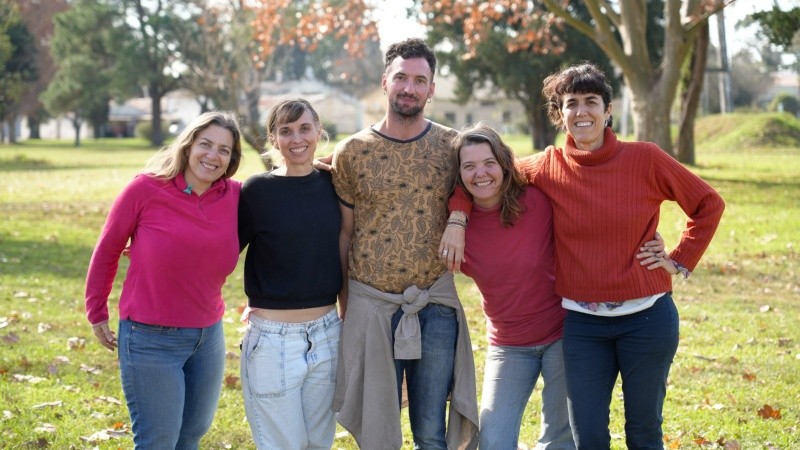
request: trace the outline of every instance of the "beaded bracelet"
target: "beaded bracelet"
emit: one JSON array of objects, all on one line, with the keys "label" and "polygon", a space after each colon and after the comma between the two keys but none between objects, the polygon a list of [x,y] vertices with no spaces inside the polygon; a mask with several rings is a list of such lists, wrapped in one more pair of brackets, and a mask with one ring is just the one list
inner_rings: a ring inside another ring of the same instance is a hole
[{"label": "beaded bracelet", "polygon": [[680,273],[684,279],[688,279],[691,273],[687,268],[678,262],[674,260],[670,259],[670,260],[678,271],[679,275]]},{"label": "beaded bracelet", "polygon": [[451,225],[460,227],[466,229],[466,224],[462,222],[454,220],[448,220],[447,225],[447,226],[451,226]]}]

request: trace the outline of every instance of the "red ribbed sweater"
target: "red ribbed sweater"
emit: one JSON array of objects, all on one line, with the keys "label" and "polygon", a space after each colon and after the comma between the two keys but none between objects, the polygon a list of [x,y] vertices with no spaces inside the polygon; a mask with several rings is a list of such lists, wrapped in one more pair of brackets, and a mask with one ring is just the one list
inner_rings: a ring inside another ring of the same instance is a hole
[{"label": "red ribbed sweater", "polygon": [[[652,142],[619,142],[611,129],[606,128],[603,146],[593,151],[583,151],[576,148],[572,138],[568,137],[564,148],[548,147],[544,152],[522,160],[519,167],[530,183],[534,184],[550,198],[553,205],[556,258],[556,294],[573,300],[593,302],[630,300],[672,290],[671,277],[665,270],[648,271],[635,257],[642,245],[653,238],[658,226],[661,203],[666,200],[676,201],[689,219],[677,245],[669,257],[693,271],[712,239],[724,210],[724,203],[720,195],[708,184],[683,166]],[[471,203],[463,190],[457,190],[450,202],[450,210],[470,211]]]}]

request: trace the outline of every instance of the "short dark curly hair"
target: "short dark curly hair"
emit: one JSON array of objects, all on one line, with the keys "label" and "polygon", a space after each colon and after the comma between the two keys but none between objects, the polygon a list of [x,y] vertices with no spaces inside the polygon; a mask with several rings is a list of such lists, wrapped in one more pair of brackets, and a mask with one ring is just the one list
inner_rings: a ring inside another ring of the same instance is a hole
[{"label": "short dark curly hair", "polygon": [[[588,62],[570,66],[545,78],[542,92],[548,117],[553,125],[559,128],[562,124],[561,109],[563,105],[563,94],[596,94],[602,96],[606,111],[611,103],[612,89],[606,78],[606,74],[597,66]],[[607,126],[612,126],[610,118]]]},{"label": "short dark curly hair", "polygon": [[409,38],[392,44],[387,50],[385,58],[385,69],[387,69],[398,56],[404,59],[419,58],[424,58],[428,62],[431,72],[435,74],[437,64],[435,54],[425,41],[419,38]]}]

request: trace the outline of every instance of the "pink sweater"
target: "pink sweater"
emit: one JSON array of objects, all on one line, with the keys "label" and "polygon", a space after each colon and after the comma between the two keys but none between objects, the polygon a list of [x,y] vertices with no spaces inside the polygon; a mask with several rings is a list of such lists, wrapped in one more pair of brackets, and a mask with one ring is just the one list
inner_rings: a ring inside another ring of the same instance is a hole
[{"label": "pink sweater", "polygon": [[554,293],[555,266],[552,207],[549,199],[537,188],[528,186],[521,200],[526,210],[512,227],[502,228],[499,206],[488,211],[476,207],[472,212],[466,233],[465,252],[466,260],[461,266],[463,273],[473,278],[482,295],[482,305],[487,321],[487,332],[490,344],[498,346],[530,346],[547,344],[557,340],[561,337],[566,310],[561,307],[561,298]]},{"label": "pink sweater", "polygon": [[182,192],[188,186],[182,175],[170,180],[160,180],[148,175],[138,175],[120,194],[113,203],[89,264],[86,284],[85,301],[88,319],[93,325],[109,319],[107,303],[117,271],[120,255],[130,239],[130,262],[119,303],[120,317],[144,323],[165,326],[199,328],[212,325],[221,319],[225,309],[221,289],[227,277],[234,269],[238,261],[237,212],[241,183],[230,179],[218,180],[200,196]]},{"label": "pink sweater", "polygon": [[[528,179],[551,199],[553,206],[556,253],[556,294],[573,300],[593,302],[630,300],[672,290],[671,277],[665,270],[649,271],[634,258],[640,246],[653,238],[658,228],[661,204],[667,200],[676,201],[688,217],[687,225],[669,256],[691,270],[695,268],[714,235],[724,209],[724,201],[713,188],[654,144],[645,142],[621,142],[607,127],[602,148],[590,152],[578,150],[569,136],[564,149],[551,147],[541,154],[524,159],[520,167]],[[451,209],[464,211],[469,203],[462,190],[451,201]]]}]

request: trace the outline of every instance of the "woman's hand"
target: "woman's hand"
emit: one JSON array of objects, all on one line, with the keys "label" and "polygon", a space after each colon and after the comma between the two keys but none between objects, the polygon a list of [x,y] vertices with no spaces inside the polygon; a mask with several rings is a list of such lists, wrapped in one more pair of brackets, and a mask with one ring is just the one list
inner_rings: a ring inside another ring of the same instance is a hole
[{"label": "woman's hand", "polygon": [[333,170],[332,161],[333,163],[333,154],[313,160],[312,164],[314,168],[321,171],[325,171],[329,172]]},{"label": "woman's hand", "polygon": [[648,270],[654,270],[660,268],[665,270],[672,275],[677,274],[679,271],[668,256],[662,236],[657,231],[654,240],[646,242],[643,247],[640,247],[640,252],[635,257],[640,260],[640,265],[646,265]]},{"label": "woman's hand", "polygon": [[[444,263],[448,270],[457,273],[460,271],[460,266],[464,259],[465,227],[458,225],[449,224],[446,227],[442,237],[438,252],[439,257]],[[456,214],[463,218],[463,213],[455,211],[451,213],[451,217]]]},{"label": "woman's hand", "polygon": [[98,341],[105,347],[113,352],[117,347],[117,341],[116,337],[114,333],[109,327],[107,321],[102,323],[94,325],[92,327],[93,334],[97,337]]}]

